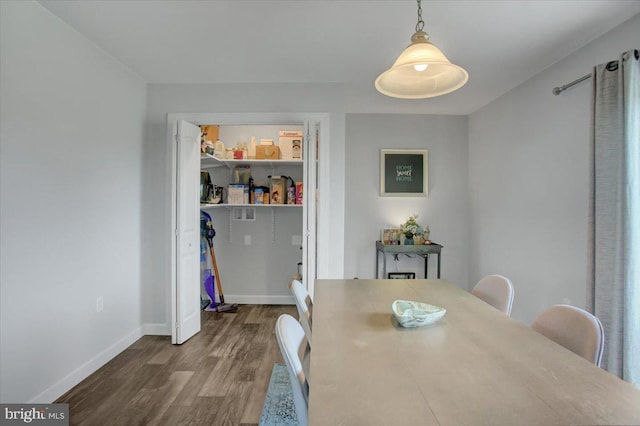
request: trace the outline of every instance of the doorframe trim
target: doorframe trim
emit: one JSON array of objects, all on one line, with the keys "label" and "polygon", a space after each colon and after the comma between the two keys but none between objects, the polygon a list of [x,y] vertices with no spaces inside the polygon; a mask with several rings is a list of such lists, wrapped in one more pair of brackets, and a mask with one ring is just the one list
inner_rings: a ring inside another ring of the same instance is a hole
[{"label": "doorframe trim", "polygon": [[[168,215],[169,232],[165,232],[168,239],[167,244],[167,258],[165,275],[170,277],[168,288],[165,288],[165,312],[166,318],[172,319],[171,311],[176,282],[176,245],[174,231],[176,227],[176,154],[174,142],[177,134],[177,121],[182,120],[198,125],[203,124],[236,125],[300,125],[307,121],[315,121],[321,123],[322,135],[322,140],[318,148],[318,158],[325,159],[318,164],[318,190],[322,197],[322,202],[318,203],[316,237],[316,247],[326,246],[325,239],[331,235],[329,224],[330,208],[330,198],[328,194],[330,182],[328,173],[323,172],[329,168],[322,167],[330,157],[330,114],[314,112],[281,112],[277,113],[267,112],[236,112],[234,113],[168,113],[166,124],[167,138],[166,142],[167,162],[167,187],[170,192],[168,199],[170,204],[164,208]],[[324,271],[330,271],[332,266],[327,263],[329,257],[323,256],[319,257],[316,250],[316,260],[317,276],[322,276]],[[320,259],[327,260],[321,263]]]}]

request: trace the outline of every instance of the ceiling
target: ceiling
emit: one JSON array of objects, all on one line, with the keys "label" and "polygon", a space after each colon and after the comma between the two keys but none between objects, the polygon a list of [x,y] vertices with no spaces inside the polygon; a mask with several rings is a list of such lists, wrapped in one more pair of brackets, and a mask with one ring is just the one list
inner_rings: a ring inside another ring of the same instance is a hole
[{"label": "ceiling", "polygon": [[376,76],[389,67],[409,43],[417,21],[417,3],[411,0],[366,1],[362,0],[288,1],[264,0],[187,1],[41,0],[42,5],[150,83],[345,83],[346,93],[358,93],[365,99],[399,105],[409,102],[425,107],[420,112],[466,114],[472,112],[515,87],[564,57],[640,12],[640,1],[600,0],[423,1],[422,5],[426,31],[433,42],[455,63],[468,70],[470,82],[457,92],[428,100],[412,101],[390,99],[376,92],[373,85]]}]

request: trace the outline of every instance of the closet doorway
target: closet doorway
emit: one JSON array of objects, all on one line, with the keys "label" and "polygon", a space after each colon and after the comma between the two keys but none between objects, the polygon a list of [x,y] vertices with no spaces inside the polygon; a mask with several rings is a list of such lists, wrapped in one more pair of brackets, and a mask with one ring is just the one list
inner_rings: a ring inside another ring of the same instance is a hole
[{"label": "closet doorway", "polygon": [[[215,124],[222,126],[281,126],[285,128],[292,125],[303,127],[303,164],[304,198],[302,208],[302,227],[299,231],[301,238],[303,283],[311,294],[317,273],[316,256],[317,238],[317,217],[322,211],[322,205],[318,202],[321,185],[318,172],[324,146],[328,146],[328,116],[323,114],[285,113],[280,114],[266,113],[214,113],[210,114],[168,114],[167,126],[171,197],[170,209],[171,225],[169,230],[171,242],[170,289],[171,298],[169,308],[171,312],[172,343],[180,345],[200,330],[200,302],[201,286],[200,279],[199,224],[200,215],[199,192],[200,162],[200,125]],[[277,215],[277,207],[261,207],[256,214]],[[229,293],[225,287],[225,299]],[[232,213],[227,213],[230,222]],[[219,206],[216,210],[225,209]]]}]

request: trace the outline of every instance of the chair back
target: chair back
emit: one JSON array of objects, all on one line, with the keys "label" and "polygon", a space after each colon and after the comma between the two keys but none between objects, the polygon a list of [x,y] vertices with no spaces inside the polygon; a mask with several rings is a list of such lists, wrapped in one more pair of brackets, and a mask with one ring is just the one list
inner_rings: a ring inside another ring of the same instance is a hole
[{"label": "chair back", "polygon": [[510,280],[506,277],[499,275],[489,275],[482,278],[471,291],[472,294],[501,311],[510,316],[512,308],[514,296],[514,289]]},{"label": "chair back", "polygon": [[303,370],[302,363],[303,358],[308,348],[304,330],[298,321],[288,314],[283,314],[277,319],[275,328],[277,341],[288,371],[291,384],[295,409],[299,424],[306,426],[308,421],[308,397],[309,387],[306,375]]},{"label": "chair back", "polygon": [[585,310],[569,305],[556,305],[544,311],[533,321],[531,328],[557,343],[588,360],[600,367],[604,346],[604,330],[599,319]]},{"label": "chair back", "polygon": [[305,332],[309,345],[311,345],[312,335],[312,302],[308,292],[300,280],[293,280],[291,284],[291,289],[296,305],[298,312],[300,324],[301,324]]}]

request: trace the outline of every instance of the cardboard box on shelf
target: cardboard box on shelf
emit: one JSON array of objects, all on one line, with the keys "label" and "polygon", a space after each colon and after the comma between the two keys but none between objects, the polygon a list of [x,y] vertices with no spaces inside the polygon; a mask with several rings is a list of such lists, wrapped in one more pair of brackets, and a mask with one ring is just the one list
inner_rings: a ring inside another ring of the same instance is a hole
[{"label": "cardboard box on shelf", "polygon": [[304,183],[302,182],[295,182],[295,195],[296,199],[295,204],[303,204],[303,191]]},{"label": "cardboard box on shelf", "polygon": [[218,140],[219,136],[219,126],[217,125],[201,125],[201,130],[204,135],[204,139],[207,141],[210,141],[214,143]]},{"label": "cardboard box on shelf", "polygon": [[270,194],[270,204],[284,204],[286,195],[286,178],[279,176],[273,176],[269,178]]},{"label": "cardboard box on shelf", "polygon": [[303,154],[302,145],[302,139],[298,140],[293,140],[292,145],[292,153],[293,159],[302,159]]},{"label": "cardboard box on shelf", "polygon": [[264,193],[263,189],[258,187],[254,189],[254,204],[264,204],[263,197]]},{"label": "cardboard box on shelf", "polygon": [[280,159],[280,150],[278,146],[268,145],[257,145],[256,148],[256,159]]},{"label": "cardboard box on shelf", "polygon": [[244,204],[244,190],[245,186],[241,184],[230,184],[228,188],[227,194],[228,204]]},{"label": "cardboard box on shelf", "polygon": [[265,155],[266,159],[279,159],[281,158],[279,146],[267,146],[265,150]]},{"label": "cardboard box on shelf", "polygon": [[249,186],[245,185],[244,187],[243,185],[243,198],[242,203],[245,204],[249,204],[250,202],[250,190]]},{"label": "cardboard box on shelf", "polygon": [[279,145],[281,152],[281,158],[286,160],[301,159],[302,157],[302,131],[296,130],[281,130],[279,133]]},{"label": "cardboard box on shelf", "polygon": [[290,186],[288,187],[287,188],[287,192],[286,203],[289,205],[294,205],[296,204],[295,187],[296,186]]}]

